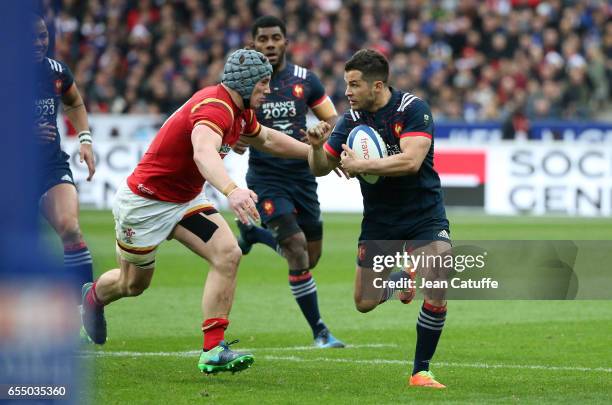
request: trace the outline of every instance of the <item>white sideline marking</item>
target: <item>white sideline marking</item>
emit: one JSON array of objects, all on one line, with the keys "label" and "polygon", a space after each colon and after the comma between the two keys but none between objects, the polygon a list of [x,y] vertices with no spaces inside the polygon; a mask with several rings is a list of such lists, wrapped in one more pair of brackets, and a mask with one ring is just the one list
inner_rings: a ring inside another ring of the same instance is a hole
[{"label": "white sideline marking", "polygon": [[[491,369],[522,369],[552,371],[574,371],[597,372],[612,373],[612,368],[598,367],[594,368],[588,367],[534,365],[502,364],[470,363],[445,362],[432,362],[433,365],[443,367]],[[265,360],[300,362],[323,362],[357,364],[386,364],[407,365],[413,362],[408,360],[374,359],[369,360],[361,359],[353,359],[320,357],[308,359],[292,356],[283,356],[265,355],[261,358]],[[116,351],[99,352],[93,351],[83,351],[78,354],[90,357],[194,357],[201,352],[197,351],[154,352]],[[293,347],[243,348],[241,349],[245,351],[292,351],[325,350],[310,346],[297,346]],[[350,349],[369,348],[398,347],[398,345],[392,344],[366,344],[362,345],[349,345],[343,350]]]},{"label": "white sideline marking", "polygon": [[[433,365],[444,367],[471,368],[526,369],[560,371],[587,371],[612,373],[612,368],[592,368],[584,367],[562,366],[526,365],[504,364],[468,363],[444,362],[432,362]],[[413,361],[377,359],[367,360],[322,357],[310,359],[306,359],[293,356],[281,357],[283,356],[262,356],[267,360],[276,360],[300,362],[329,362],[359,364],[394,364],[407,365]]]},{"label": "white sideline marking", "polygon": [[[81,351],[78,355],[98,357],[189,357],[197,355],[202,351],[197,350],[195,351],[159,352],[147,352],[125,351]],[[273,347],[251,348],[239,348],[239,351],[251,351],[255,352],[260,351],[299,351],[324,350],[313,346],[294,346],[292,347]],[[364,344],[360,345],[349,345],[343,350],[350,349],[373,348],[395,348],[399,346],[395,344]]]}]

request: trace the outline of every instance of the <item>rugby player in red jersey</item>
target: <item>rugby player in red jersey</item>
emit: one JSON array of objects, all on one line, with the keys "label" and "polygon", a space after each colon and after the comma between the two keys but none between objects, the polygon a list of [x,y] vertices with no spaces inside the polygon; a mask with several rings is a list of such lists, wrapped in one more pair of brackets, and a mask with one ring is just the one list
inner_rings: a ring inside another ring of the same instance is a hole
[{"label": "rugby player in red jersey", "polygon": [[[106,341],[106,326],[103,307],[123,297],[140,295],[149,285],[154,274],[156,248],[166,239],[175,239],[210,263],[202,300],[204,343],[198,366],[201,371],[208,373],[243,370],[253,362],[253,355],[232,351],[225,342],[224,334],[233,300],[238,266],[242,253],[227,223],[202,193],[204,183],[208,182],[227,197],[231,209],[243,223],[248,223],[250,217],[260,220],[256,207],[257,195],[251,190],[238,187],[226,172],[222,160],[240,137],[255,148],[278,156],[307,159],[309,146],[278,131],[259,124],[253,109],[261,105],[268,94],[272,68],[265,56],[254,50],[240,49],[227,58],[221,84],[199,90],[164,123],[137,167],[117,192],[113,210],[116,230],[116,247],[121,268],[107,271],[96,282],[83,285],[83,324],[90,338],[99,345]],[[316,138],[311,141],[316,144],[322,141]]]}]

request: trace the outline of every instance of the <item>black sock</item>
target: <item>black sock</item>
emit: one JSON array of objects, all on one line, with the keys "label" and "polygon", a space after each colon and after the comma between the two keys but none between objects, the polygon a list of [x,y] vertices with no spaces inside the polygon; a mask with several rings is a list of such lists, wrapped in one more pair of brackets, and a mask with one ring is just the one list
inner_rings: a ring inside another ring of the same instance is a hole
[{"label": "black sock", "polygon": [[253,226],[247,233],[248,242],[253,243],[262,243],[268,246],[279,253],[279,245],[276,239],[271,232],[267,229],[257,226]]},{"label": "black sock", "polygon": [[289,270],[289,282],[291,291],[299,306],[304,316],[308,322],[312,330],[314,338],[322,330],[326,328],[320,316],[318,305],[317,291],[315,282],[311,274],[308,270]]},{"label": "black sock", "polygon": [[[410,277],[406,272],[402,271],[397,271],[399,272],[394,272],[390,274],[387,280],[389,281],[393,281],[397,283],[398,281],[402,280],[402,282],[407,284]],[[385,302],[390,299],[391,299],[395,291],[405,289],[404,287],[400,288],[391,288],[387,285],[384,290],[381,300],[381,303]]]},{"label": "black sock", "polygon": [[446,316],[446,306],[442,307],[435,307],[424,302],[419,314],[416,327],[417,331],[417,340],[415,353],[414,364],[412,375],[422,371],[428,371],[430,362],[435,352],[444,324]]},{"label": "black sock", "polygon": [[75,296],[80,303],[81,297],[81,289],[83,284],[93,281],[93,264],[91,255],[85,243],[82,243],[77,246],[64,247],[64,263],[65,269],[69,272],[70,276],[74,282],[74,290]]}]

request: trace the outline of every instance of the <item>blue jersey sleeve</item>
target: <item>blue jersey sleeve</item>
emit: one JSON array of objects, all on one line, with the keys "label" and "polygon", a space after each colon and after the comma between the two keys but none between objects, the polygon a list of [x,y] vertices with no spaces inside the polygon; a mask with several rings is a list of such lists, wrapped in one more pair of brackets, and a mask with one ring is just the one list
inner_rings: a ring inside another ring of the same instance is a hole
[{"label": "blue jersey sleeve", "polygon": [[399,137],[402,138],[412,136],[423,136],[432,139],[434,134],[434,123],[430,108],[427,103],[420,99],[415,99],[413,103],[412,103],[405,109],[403,117],[403,127]]},{"label": "blue jersey sleeve", "polygon": [[61,93],[62,95],[66,93],[72,85],[74,82],[74,77],[71,71],[65,63],[59,61],[55,61],[61,65],[62,70],[59,74],[62,86]]},{"label": "blue jersey sleeve", "polygon": [[338,119],[338,120],[330,136],[324,146],[325,150],[335,157],[339,159],[341,154],[343,150],[341,145],[346,143],[348,136],[346,121],[344,115]]},{"label": "blue jersey sleeve", "polygon": [[309,71],[307,75],[306,80],[309,86],[310,90],[307,100],[306,100],[309,107],[312,108],[316,106],[326,99],[325,90],[319,78],[313,73]]}]

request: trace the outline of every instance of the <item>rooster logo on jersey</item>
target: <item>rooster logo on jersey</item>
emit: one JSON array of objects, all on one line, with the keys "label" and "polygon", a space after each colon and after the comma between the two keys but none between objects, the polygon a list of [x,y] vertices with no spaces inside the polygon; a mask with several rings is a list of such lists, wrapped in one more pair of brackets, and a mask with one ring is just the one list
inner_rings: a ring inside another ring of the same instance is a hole
[{"label": "rooster logo on jersey", "polygon": [[55,91],[57,95],[61,94],[62,86],[62,81],[60,79],[56,79],[54,83],[55,87]]},{"label": "rooster logo on jersey", "polygon": [[273,201],[269,199],[268,199],[263,202],[263,209],[266,214],[266,215],[270,216],[274,213],[275,209],[275,207]]},{"label": "rooster logo on jersey", "polygon": [[304,94],[304,90],[303,85],[299,84],[297,84],[293,86],[293,95],[298,98],[303,98]]},{"label": "rooster logo on jersey", "polygon": [[395,123],[394,126],[394,133],[397,138],[399,138],[402,132],[403,128],[403,126],[399,123]]}]

